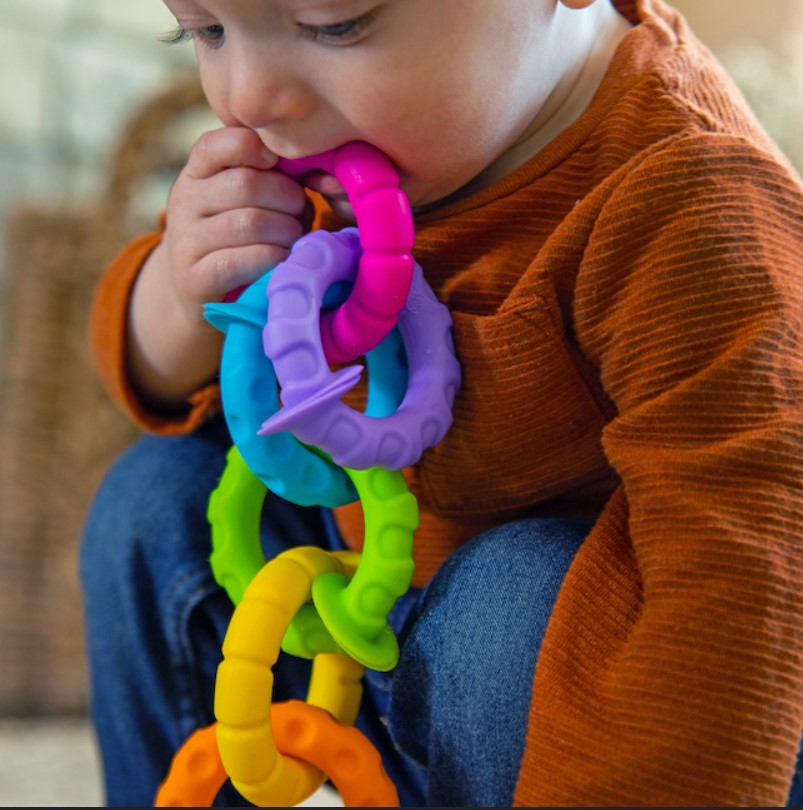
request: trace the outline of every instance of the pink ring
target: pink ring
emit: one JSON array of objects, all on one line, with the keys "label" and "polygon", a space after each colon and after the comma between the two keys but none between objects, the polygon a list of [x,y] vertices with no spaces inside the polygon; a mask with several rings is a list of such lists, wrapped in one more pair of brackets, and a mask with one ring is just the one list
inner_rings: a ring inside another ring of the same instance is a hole
[{"label": "pink ring", "polygon": [[292,177],[300,177],[311,171],[322,170],[334,175],[344,188],[352,206],[359,231],[362,253],[354,286],[347,299],[335,310],[323,313],[321,320],[322,343],[326,360],[331,363],[350,362],[374,349],[392,330],[406,302],[412,282],[414,230],[409,200],[401,189],[398,174],[390,161],[377,149],[364,142],[351,142],[327,152],[294,160],[279,159],[278,168]]}]

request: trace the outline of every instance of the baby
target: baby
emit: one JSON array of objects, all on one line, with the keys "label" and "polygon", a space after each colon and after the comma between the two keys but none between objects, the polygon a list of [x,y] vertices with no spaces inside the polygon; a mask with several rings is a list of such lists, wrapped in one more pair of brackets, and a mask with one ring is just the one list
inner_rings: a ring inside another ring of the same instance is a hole
[{"label": "baby", "polygon": [[[798,563],[803,504],[803,413],[800,409],[803,201],[801,180],[761,128],[724,72],[678,14],[661,0],[164,0],[180,26],[168,39],[194,41],[204,93],[223,126],[199,138],[170,194],[161,227],[125,246],[99,282],[90,324],[101,376],[111,395],[146,433],[110,470],[87,517],[82,558],[92,702],[110,804],[149,805],[175,751],[193,730],[211,722],[215,672],[232,606],[211,575],[206,507],[232,441],[220,412],[218,373],[222,337],[204,318],[203,305],[256,280],[286,257],[295,240],[312,228],[338,229],[354,221],[348,200],[336,178],[322,171],[295,180],[275,168],[279,159],[313,155],[359,139],[379,149],[394,163],[412,207],[416,231],[414,254],[435,294],[451,311],[463,378],[449,435],[404,474],[420,505],[413,586],[389,617],[402,651],[391,673],[366,672],[359,725],[379,750],[404,806],[769,805],[798,801],[796,757],[803,727],[803,580]],[[360,503],[332,509],[300,507],[268,494],[260,535],[267,560],[293,545],[359,549],[362,538]],[[304,696],[310,670],[289,656],[275,665],[274,700]],[[243,803],[230,785],[221,800]]]}]

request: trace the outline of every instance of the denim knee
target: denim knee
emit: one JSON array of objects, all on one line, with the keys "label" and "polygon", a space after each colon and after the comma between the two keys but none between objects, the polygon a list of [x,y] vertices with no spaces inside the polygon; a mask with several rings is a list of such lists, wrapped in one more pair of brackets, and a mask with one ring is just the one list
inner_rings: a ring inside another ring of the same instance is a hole
[{"label": "denim knee", "polygon": [[393,675],[390,714],[391,731],[401,748],[429,771],[428,803],[473,806],[509,806],[512,800],[525,738],[536,658],[560,585],[590,525],[586,522],[540,519],[515,522],[484,533],[463,546],[446,561],[426,589],[403,636],[400,661]]},{"label": "denim knee", "polygon": [[86,587],[91,587],[95,578],[108,581],[122,565],[128,576],[137,559],[157,555],[162,568],[168,569],[172,561],[178,562],[188,556],[188,549],[176,546],[181,541],[199,545],[196,553],[208,554],[209,534],[205,504],[221,473],[225,460],[226,438],[224,433],[210,425],[208,430],[191,436],[166,438],[147,436],[140,438],[115,461],[98,487],[85,519],[81,552],[81,575]]}]

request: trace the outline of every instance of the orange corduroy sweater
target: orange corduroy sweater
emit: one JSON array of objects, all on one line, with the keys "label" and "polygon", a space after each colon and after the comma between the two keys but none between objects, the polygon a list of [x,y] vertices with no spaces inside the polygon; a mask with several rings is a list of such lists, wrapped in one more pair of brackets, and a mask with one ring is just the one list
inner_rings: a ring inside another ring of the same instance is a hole
[{"label": "orange corduroy sweater", "polygon": [[[560,592],[537,663],[525,751],[515,799],[517,805],[782,805],[791,779],[803,722],[803,194],[799,179],[756,123],[713,58],[693,37],[682,18],[659,0],[642,0],[619,6],[637,24],[622,43],[591,105],[575,123],[514,174],[472,197],[417,218],[415,254],[435,292],[451,309],[463,378],[450,434],[406,474],[420,502],[422,523],[415,542],[416,582],[425,583],[450,551],[486,526],[524,515],[588,516],[596,521]],[[123,249],[98,286],[90,325],[100,372],[113,398],[146,430],[162,434],[190,431],[220,405],[215,383],[195,394],[183,418],[163,418],[141,405],[125,374],[126,305],[139,268],[160,237],[155,231]],[[338,510],[344,537],[359,546],[361,514],[358,504]],[[340,227],[324,214],[318,226]]]}]

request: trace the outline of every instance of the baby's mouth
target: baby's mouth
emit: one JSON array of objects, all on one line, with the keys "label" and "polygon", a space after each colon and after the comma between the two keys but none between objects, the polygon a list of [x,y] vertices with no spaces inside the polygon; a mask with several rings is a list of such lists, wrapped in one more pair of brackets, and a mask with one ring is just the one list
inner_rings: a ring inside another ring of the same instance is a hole
[{"label": "baby's mouth", "polygon": [[342,185],[335,176],[324,171],[316,170],[307,173],[300,178],[300,182],[311,190],[317,192],[330,199],[346,198],[346,193]]}]

